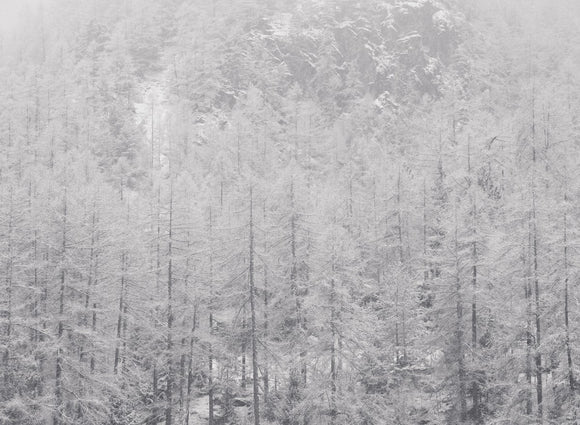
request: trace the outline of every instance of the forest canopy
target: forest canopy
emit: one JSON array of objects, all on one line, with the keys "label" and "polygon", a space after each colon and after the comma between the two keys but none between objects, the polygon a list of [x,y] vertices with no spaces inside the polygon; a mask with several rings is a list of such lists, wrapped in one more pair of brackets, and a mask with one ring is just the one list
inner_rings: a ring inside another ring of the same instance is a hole
[{"label": "forest canopy", "polygon": [[265,424],[299,425],[576,424],[580,419],[579,257],[580,229],[580,2],[569,0],[0,0],[0,425]]}]

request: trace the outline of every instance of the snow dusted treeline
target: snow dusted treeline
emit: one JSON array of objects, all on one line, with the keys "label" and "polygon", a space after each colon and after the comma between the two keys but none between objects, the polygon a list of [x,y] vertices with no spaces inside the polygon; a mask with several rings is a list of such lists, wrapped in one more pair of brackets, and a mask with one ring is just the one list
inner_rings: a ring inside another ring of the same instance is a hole
[{"label": "snow dusted treeline", "polygon": [[260,0],[54,0],[19,2],[5,0],[0,47],[0,424],[20,425],[113,424],[280,424],[284,425],[483,424],[577,424],[580,363],[578,269],[579,217],[580,5],[566,0],[449,1],[425,0]]}]

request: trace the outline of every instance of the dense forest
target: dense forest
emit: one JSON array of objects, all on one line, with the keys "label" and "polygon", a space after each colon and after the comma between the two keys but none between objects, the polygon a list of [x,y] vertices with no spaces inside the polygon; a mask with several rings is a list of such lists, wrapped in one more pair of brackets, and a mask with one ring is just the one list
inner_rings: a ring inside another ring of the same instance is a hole
[{"label": "dense forest", "polygon": [[293,425],[579,424],[580,416],[580,1],[562,0],[2,0],[0,8],[0,160],[0,425],[183,425],[268,424]]}]

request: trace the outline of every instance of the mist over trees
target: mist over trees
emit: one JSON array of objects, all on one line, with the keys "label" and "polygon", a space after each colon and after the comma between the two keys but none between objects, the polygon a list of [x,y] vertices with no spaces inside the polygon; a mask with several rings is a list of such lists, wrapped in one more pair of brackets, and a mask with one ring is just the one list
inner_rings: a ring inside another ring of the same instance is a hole
[{"label": "mist over trees", "polygon": [[579,257],[580,229],[580,3],[570,0],[365,0],[53,0],[20,2],[4,0],[0,36],[0,425],[255,424],[309,425],[576,424],[580,421]]}]

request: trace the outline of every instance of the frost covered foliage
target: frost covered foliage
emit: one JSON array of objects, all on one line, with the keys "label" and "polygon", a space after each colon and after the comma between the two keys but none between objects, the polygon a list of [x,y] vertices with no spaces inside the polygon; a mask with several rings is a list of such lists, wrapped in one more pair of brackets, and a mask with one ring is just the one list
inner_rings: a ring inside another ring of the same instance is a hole
[{"label": "frost covered foliage", "polygon": [[196,425],[263,424],[302,425],[575,424],[579,422],[578,257],[579,214],[580,6],[566,0],[446,1],[364,0],[97,0],[3,1],[0,9],[0,61],[0,425]]}]

